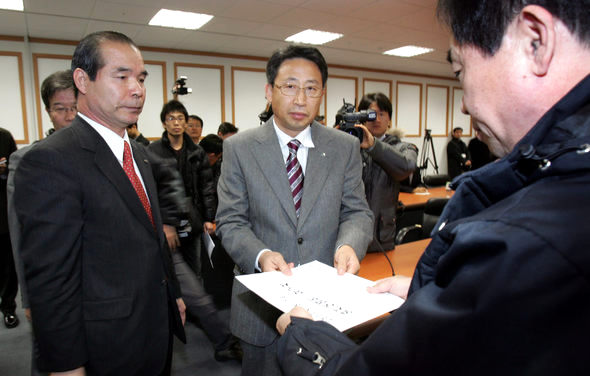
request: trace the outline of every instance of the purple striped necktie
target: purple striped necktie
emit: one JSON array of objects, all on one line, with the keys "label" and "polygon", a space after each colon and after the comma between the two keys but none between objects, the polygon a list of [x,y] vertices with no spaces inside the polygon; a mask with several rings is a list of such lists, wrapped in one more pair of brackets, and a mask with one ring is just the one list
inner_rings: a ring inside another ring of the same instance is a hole
[{"label": "purple striped necktie", "polygon": [[297,158],[297,151],[301,144],[298,140],[294,139],[287,144],[289,151],[289,155],[286,162],[286,166],[287,174],[292,194],[297,217],[299,217],[301,204],[301,200],[303,192],[303,187],[304,177],[302,168]]}]

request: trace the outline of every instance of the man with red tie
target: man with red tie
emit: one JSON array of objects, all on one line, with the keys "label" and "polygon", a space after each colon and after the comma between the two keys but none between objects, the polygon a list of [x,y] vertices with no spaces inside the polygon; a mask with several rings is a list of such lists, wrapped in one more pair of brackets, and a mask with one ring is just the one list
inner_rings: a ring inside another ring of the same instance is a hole
[{"label": "man with red tie", "polygon": [[184,305],[171,266],[170,257],[164,247],[165,240],[155,184],[147,153],[127,137],[126,126],[136,122],[144,104],[146,71],[140,51],[127,36],[115,32],[96,32],[85,37],[77,47],[72,60],[72,72],[78,95],[78,113],[71,126],[41,142],[24,156],[15,175],[15,195],[16,211],[22,226],[21,251],[29,295],[34,333],[39,346],[38,367],[41,371],[79,375],[133,374],[150,375],[169,375],[173,333],[183,340]]}]

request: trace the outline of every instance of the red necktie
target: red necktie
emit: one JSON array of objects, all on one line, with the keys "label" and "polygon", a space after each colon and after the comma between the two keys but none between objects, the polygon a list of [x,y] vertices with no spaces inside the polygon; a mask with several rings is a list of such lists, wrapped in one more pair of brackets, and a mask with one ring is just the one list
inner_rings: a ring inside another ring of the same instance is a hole
[{"label": "red necktie", "polygon": [[130,146],[127,141],[124,141],[123,168],[125,172],[130,180],[146,212],[153,227],[155,228],[155,224],[153,218],[151,208],[145,191],[138,176],[136,175],[131,154]]},{"label": "red necktie", "polygon": [[294,139],[287,144],[289,151],[289,155],[286,162],[286,167],[290,186],[292,193],[295,208],[297,217],[299,217],[300,211],[304,177],[302,168],[297,158],[297,151],[301,144],[298,140]]}]

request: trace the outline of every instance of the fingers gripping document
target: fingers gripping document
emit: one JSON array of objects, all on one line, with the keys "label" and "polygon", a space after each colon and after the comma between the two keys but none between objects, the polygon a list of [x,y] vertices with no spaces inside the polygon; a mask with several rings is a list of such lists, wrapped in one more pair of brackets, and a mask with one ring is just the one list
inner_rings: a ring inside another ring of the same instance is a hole
[{"label": "fingers gripping document", "polygon": [[316,260],[292,269],[292,276],[288,276],[276,271],[237,276],[237,280],[269,303],[285,313],[297,305],[305,308],[315,320],[322,320],[328,322],[339,330],[344,331],[374,318],[398,308],[405,300],[389,293],[375,294],[367,293],[367,287],[375,284],[374,282],[348,273],[339,276],[336,269]]}]

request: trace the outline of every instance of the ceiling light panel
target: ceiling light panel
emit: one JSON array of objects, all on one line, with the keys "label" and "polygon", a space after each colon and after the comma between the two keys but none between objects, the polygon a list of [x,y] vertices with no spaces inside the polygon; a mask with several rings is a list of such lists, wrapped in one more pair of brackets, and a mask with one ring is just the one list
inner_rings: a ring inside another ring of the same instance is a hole
[{"label": "ceiling light panel", "polygon": [[174,10],[162,9],[150,20],[149,25],[155,26],[159,26],[194,30],[198,29],[211,20],[214,17],[211,15],[189,12],[180,11]]}]

